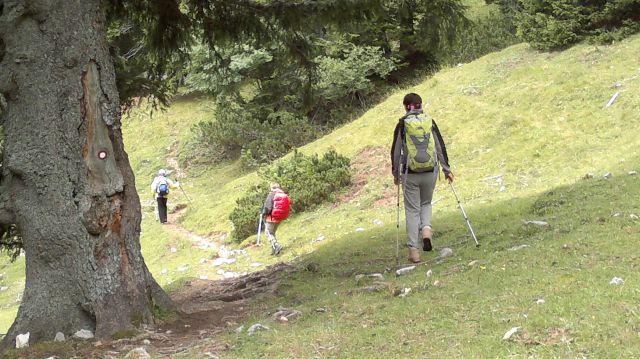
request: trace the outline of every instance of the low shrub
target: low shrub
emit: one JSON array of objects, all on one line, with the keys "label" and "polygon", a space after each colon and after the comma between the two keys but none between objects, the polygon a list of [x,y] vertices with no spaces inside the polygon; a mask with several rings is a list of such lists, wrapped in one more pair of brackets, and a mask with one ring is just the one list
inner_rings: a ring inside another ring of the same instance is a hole
[{"label": "low shrub", "polygon": [[297,151],[289,158],[277,162],[258,172],[263,182],[250,188],[245,194],[236,201],[236,207],[229,216],[234,226],[232,238],[238,242],[255,233],[258,223],[259,214],[269,189],[269,183],[273,181],[278,182],[282,189],[290,195],[292,213],[298,213],[309,209],[323,203],[333,201],[342,189],[350,185],[351,177],[350,162],[348,158],[339,154],[335,150],[330,150],[321,157],[317,155],[307,156]]}]

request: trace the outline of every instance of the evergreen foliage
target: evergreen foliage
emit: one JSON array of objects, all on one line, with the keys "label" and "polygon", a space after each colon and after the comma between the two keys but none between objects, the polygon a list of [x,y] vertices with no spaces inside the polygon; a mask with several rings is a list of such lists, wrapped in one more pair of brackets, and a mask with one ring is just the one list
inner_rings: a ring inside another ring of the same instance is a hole
[{"label": "evergreen foliage", "polygon": [[300,212],[310,209],[317,205],[334,200],[337,194],[350,184],[351,175],[350,162],[348,158],[339,154],[334,150],[330,150],[321,157],[317,155],[306,156],[296,150],[290,158],[274,163],[259,173],[263,180],[260,184],[250,188],[247,193],[236,201],[236,207],[229,217],[234,225],[232,236],[236,241],[240,241],[255,233],[258,225],[258,213],[260,212],[269,189],[269,183],[273,181],[278,182],[291,199],[291,208],[293,213]]},{"label": "evergreen foliage", "polygon": [[618,40],[640,31],[640,1],[635,0],[501,0],[499,2],[506,15],[514,14],[519,36],[536,48],[547,51],[563,49],[583,40],[608,43]]}]

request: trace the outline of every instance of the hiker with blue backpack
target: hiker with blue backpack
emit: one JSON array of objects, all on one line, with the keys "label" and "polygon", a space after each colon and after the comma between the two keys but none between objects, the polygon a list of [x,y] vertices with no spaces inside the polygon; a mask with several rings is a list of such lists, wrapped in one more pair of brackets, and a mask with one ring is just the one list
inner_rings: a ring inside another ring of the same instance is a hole
[{"label": "hiker with blue backpack", "polygon": [[174,182],[167,177],[166,170],[160,169],[157,176],[154,179],[151,185],[151,190],[157,202],[157,213],[159,221],[163,224],[167,223],[167,201],[170,189],[171,188],[176,188],[180,187],[180,182]]},{"label": "hiker with blue backpack", "polygon": [[403,102],[406,113],[399,121],[395,128],[391,151],[392,171],[395,185],[398,186],[398,232],[399,230],[399,189],[402,182],[405,207],[406,227],[410,262],[415,263],[420,262],[420,247],[425,251],[431,251],[433,247],[432,212],[432,198],[438,176],[438,171],[440,167],[450,184],[454,179],[449,163],[445,144],[434,120],[422,111],[422,98],[417,93],[409,93],[404,97]]},{"label": "hiker with blue backpack", "polygon": [[271,255],[277,255],[282,251],[282,246],[277,242],[275,234],[281,222],[289,217],[290,209],[290,200],[288,195],[283,191],[278,183],[272,182],[270,185],[270,192],[267,197],[263,206],[260,217],[260,221],[265,221],[265,231],[272,248]]}]

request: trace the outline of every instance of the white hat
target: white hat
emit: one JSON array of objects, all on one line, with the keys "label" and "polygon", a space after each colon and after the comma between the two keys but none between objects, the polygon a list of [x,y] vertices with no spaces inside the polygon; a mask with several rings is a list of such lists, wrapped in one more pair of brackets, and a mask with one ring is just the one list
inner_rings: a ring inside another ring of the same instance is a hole
[{"label": "white hat", "polygon": [[166,174],[166,170],[164,169],[160,169],[158,173],[160,176],[165,176]]}]

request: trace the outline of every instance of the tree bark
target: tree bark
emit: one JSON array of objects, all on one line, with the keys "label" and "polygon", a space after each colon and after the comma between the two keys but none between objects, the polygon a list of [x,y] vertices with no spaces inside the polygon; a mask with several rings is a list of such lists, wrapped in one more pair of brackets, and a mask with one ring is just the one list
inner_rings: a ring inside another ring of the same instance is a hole
[{"label": "tree bark", "polygon": [[13,345],[17,334],[31,332],[30,342],[53,339],[57,331],[69,336],[81,329],[91,330],[98,337],[108,337],[118,331],[131,329],[140,324],[153,322],[152,306],[159,303],[165,307],[171,303],[150,274],[141,255],[139,241],[141,213],[132,170],[123,146],[118,98],[112,61],[107,47],[105,16],[100,0],[0,0],[0,92],[5,96],[7,106],[2,118],[6,139],[2,170],[1,220],[13,219],[23,238],[26,257],[26,285],[21,305],[14,323],[3,341],[3,348]]}]

